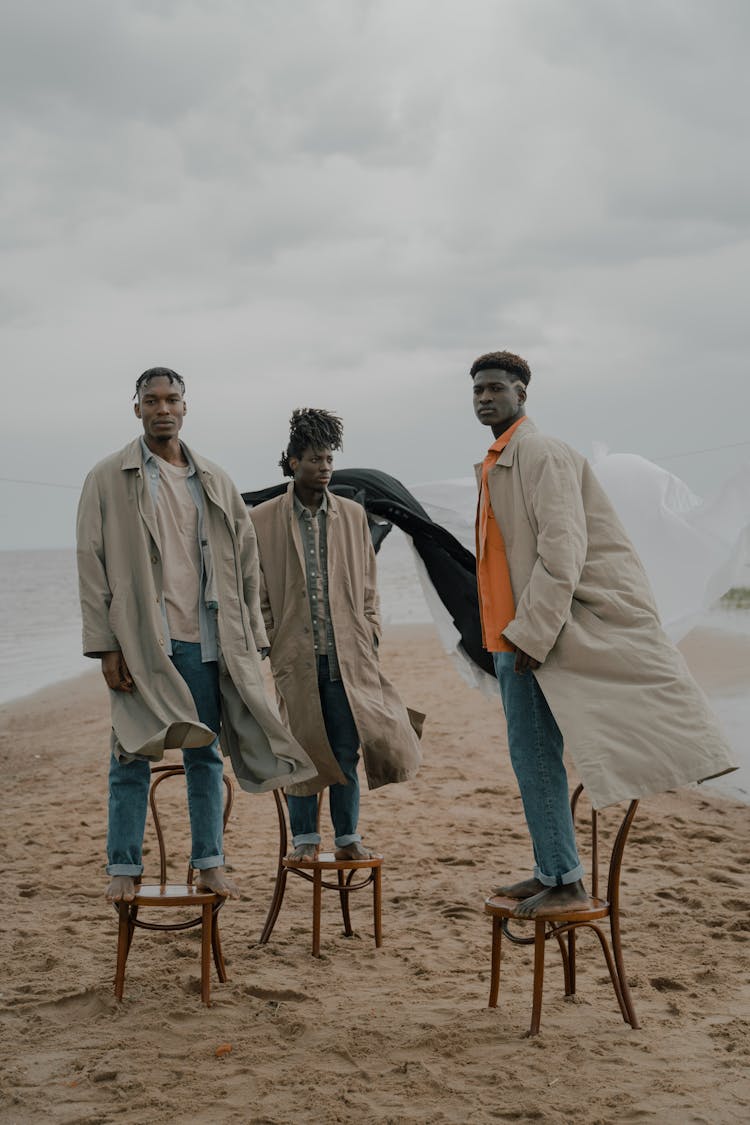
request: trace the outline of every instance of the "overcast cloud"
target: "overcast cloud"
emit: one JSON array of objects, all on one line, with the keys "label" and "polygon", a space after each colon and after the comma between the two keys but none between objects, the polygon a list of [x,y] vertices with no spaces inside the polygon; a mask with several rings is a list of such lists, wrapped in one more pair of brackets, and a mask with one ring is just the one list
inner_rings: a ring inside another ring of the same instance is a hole
[{"label": "overcast cloud", "polygon": [[[273,483],[293,406],[324,406],[344,416],[346,445],[338,465],[383,468],[407,483],[466,475],[487,446],[487,432],[473,419],[468,368],[478,353],[505,347],[525,355],[533,370],[528,409],[538,423],[590,454],[593,442],[654,458],[749,440],[750,394],[747,383],[750,204],[748,130],[750,6],[740,0],[220,0],[135,2],[1,0],[0,51],[3,276],[0,303],[4,350],[1,476],[79,486],[90,465],[138,433],[130,402],[135,378],[146,367],[163,363],[183,373],[189,390],[184,440],[228,469],[243,490]],[[76,491],[0,483],[4,547],[72,544]],[[750,456],[750,444],[664,463],[706,496]]]}]

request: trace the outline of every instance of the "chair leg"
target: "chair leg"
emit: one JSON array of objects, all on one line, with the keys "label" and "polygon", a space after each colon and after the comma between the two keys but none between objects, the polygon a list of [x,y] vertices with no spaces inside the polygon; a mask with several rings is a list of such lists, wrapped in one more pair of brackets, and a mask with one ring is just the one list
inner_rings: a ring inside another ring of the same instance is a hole
[{"label": "chair leg", "polygon": [[210,964],[212,943],[213,921],[213,911],[211,903],[206,903],[202,908],[201,943],[201,1000],[206,1006],[210,1006]]},{"label": "chair leg", "polygon": [[338,869],[337,874],[338,878],[340,901],[345,935],[350,938],[353,934],[351,923],[349,905],[349,894],[346,888],[344,870]]},{"label": "chair leg", "polygon": [[613,952],[622,1001],[625,1010],[624,1014],[626,1020],[634,1030],[640,1026],[635,1012],[626,976],[623,959],[619,923],[619,916],[615,914],[610,914],[610,928]]},{"label": "chair leg", "polygon": [[569,981],[570,991],[565,994],[569,995],[575,995],[576,991],[576,933],[575,929],[571,929],[568,933],[568,949],[569,971]]},{"label": "chair leg", "polygon": [[274,891],[271,903],[262,933],[259,940],[261,944],[266,944],[269,940],[280,912],[284,897],[288,872],[286,868],[280,863],[278,869]]},{"label": "chair leg", "polygon": [[571,995],[571,973],[569,952],[564,940],[564,935],[559,933],[555,927],[553,927],[555,935],[560,951],[563,965],[564,979],[564,990],[565,996]]},{"label": "chair leg", "polygon": [[492,923],[492,934],[490,988],[490,993],[488,1007],[495,1008],[497,1004],[499,992],[501,957],[502,929],[502,921],[498,916],[493,916]]},{"label": "chair leg", "polygon": [[538,1035],[540,1025],[543,989],[545,949],[545,930],[546,924],[544,920],[535,920],[534,951],[534,970],[532,1016],[529,1035]]},{"label": "chair leg", "polygon": [[373,894],[374,926],[375,946],[379,949],[382,945],[382,872],[380,867],[376,867],[373,871]]},{"label": "chair leg", "polygon": [[320,868],[315,868],[313,875],[313,923],[312,946],[312,954],[315,958],[320,956],[320,936],[321,914],[322,886],[322,874]]},{"label": "chair leg", "polygon": [[212,945],[214,961],[219,981],[224,983],[228,980],[221,943],[219,927],[219,917],[217,912],[213,912],[212,939]]},{"label": "chair leg", "polygon": [[118,905],[118,940],[116,970],[114,989],[117,1000],[121,1001],[123,997],[125,971],[126,963],[132,938],[132,929],[130,923],[129,903],[121,901]]}]

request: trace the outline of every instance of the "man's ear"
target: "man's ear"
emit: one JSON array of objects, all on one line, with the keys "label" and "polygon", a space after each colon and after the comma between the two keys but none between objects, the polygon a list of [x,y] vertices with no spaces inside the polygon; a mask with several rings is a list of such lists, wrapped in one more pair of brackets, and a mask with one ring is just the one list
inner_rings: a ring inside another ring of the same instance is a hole
[{"label": "man's ear", "polygon": [[134,404],[134,413],[137,418],[141,419],[142,415],[141,414],[140,404],[140,400],[136,400]]},{"label": "man's ear", "polygon": [[185,400],[183,398],[183,415],[187,413],[187,404]]}]

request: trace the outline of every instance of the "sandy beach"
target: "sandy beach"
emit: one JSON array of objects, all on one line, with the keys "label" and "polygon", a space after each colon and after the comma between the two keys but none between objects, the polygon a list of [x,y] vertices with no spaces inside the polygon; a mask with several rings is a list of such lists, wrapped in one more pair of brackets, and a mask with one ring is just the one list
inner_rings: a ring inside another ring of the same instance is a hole
[{"label": "sandy beach", "polygon": [[[108,703],[98,669],[0,709],[3,847],[6,854],[2,944],[0,1123],[219,1122],[265,1125],[350,1123],[633,1122],[718,1125],[750,1119],[750,841],[748,807],[704,787],[642,802],[627,849],[623,883],[623,932],[626,963],[641,1030],[623,1024],[595,938],[580,939],[578,996],[565,1000],[558,954],[549,947],[541,1036],[525,1039],[531,1004],[531,962],[526,948],[506,950],[499,1009],[487,1009],[490,929],[482,899],[496,879],[528,872],[529,846],[507,753],[500,707],[463,684],[429,627],[389,627],[382,650],[383,664],[408,704],[427,713],[423,769],[415,782],[363,794],[361,823],[366,839],[384,852],[384,946],[375,950],[368,892],[353,900],[354,939],[345,939],[334,895],[324,900],[321,960],[310,957],[310,889],[293,879],[271,943],[257,944],[273,887],[277,841],[274,799],[238,793],[227,837],[227,853],[244,896],[220,915],[229,983],[212,982],[212,1007],[199,1003],[199,934],[135,934],[122,1005],[113,997],[116,913],[103,902]],[[710,634],[685,649],[698,675],[711,679],[716,663]]]}]

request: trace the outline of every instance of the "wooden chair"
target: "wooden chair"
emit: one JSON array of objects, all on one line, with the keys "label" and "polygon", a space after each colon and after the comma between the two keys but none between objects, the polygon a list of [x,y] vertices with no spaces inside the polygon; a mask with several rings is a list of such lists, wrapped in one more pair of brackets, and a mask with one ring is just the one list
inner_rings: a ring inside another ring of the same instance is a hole
[{"label": "wooden chair", "polygon": [[[134,901],[114,903],[119,916],[117,960],[114,989],[117,1000],[122,1000],[126,963],[136,928],[163,931],[179,931],[201,926],[201,1000],[205,1005],[210,1005],[210,957],[212,950],[218,977],[223,984],[227,979],[219,932],[218,913],[226,899],[214,892],[199,890],[193,883],[194,869],[189,864],[185,884],[167,883],[167,854],[156,799],[157,788],[167,779],[185,775],[183,766],[153,766],[149,800],[159,848],[160,872],[158,884],[137,884]],[[164,908],[185,907],[200,908],[200,915],[187,920],[173,923],[143,921],[138,915],[141,908]],[[233,802],[233,787],[228,777],[224,774],[225,795],[223,823],[226,828]]]},{"label": "wooden chair", "polygon": [[[620,929],[620,877],[623,855],[629,831],[639,802],[633,799],[627,808],[613,844],[610,859],[606,898],[598,898],[599,872],[599,812],[591,810],[591,838],[592,860],[591,883],[592,893],[586,906],[561,910],[553,919],[518,919],[519,900],[494,895],[485,900],[484,911],[492,917],[492,946],[489,1008],[497,1007],[499,988],[502,934],[515,944],[534,944],[533,996],[530,1035],[538,1034],[540,1025],[544,971],[545,941],[556,938],[562,956],[565,996],[574,995],[576,990],[576,936],[579,929],[588,928],[594,932],[599,940],[623,1019],[634,1029],[639,1027],[628,985],[623,962]],[[509,923],[512,918],[534,924],[534,937],[520,937],[510,932]],[[571,804],[574,821],[583,786],[579,785],[573,793]],[[599,923],[609,919],[611,948]],[[567,934],[567,947],[562,938]]]},{"label": "wooden chair", "polygon": [[[381,879],[382,857],[374,857],[363,860],[336,860],[334,853],[320,853],[315,861],[296,862],[287,859],[289,832],[287,825],[287,806],[285,796],[274,790],[279,826],[279,845],[277,873],[273,897],[260,939],[261,944],[267,944],[275,925],[283,902],[288,874],[293,874],[313,884],[312,956],[320,957],[320,926],[323,889],[338,891],[346,937],[354,934],[351,923],[349,905],[349,895],[372,884],[375,946],[379,948],[382,944],[382,888]],[[335,872],[338,880],[334,883],[323,878],[324,872]],[[319,826],[323,793],[318,800],[318,822]]]}]

